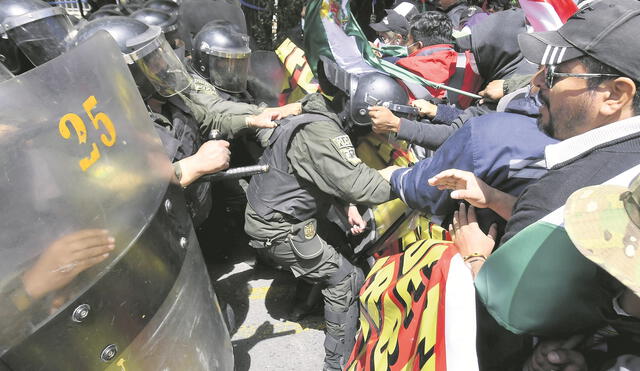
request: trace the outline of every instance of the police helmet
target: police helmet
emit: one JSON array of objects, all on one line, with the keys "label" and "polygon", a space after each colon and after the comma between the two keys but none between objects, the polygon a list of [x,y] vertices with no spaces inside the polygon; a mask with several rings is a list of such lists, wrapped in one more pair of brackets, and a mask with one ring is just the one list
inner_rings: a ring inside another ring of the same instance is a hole
[{"label": "police helmet", "polygon": [[121,12],[115,9],[105,9],[101,8],[97,10],[97,11],[90,14],[87,19],[90,20],[111,16],[119,16],[123,15]]},{"label": "police helmet", "polygon": [[128,64],[140,91],[145,99],[153,93],[148,88],[149,82],[161,96],[170,97],[188,88],[192,81],[191,77],[184,66],[162,34],[160,27],[156,26],[150,26],[136,19],[120,16],[114,16],[97,19],[87,23],[79,29],[76,39],[77,44],[81,43],[89,38],[99,31],[105,31],[109,33],[118,45]]},{"label": "police helmet", "polygon": [[132,13],[130,17],[134,18],[143,22],[148,25],[152,25],[161,27],[163,34],[172,47],[175,49],[177,45],[177,40],[181,39],[178,29],[178,16],[161,10],[149,8],[142,8]]},{"label": "police helmet", "polygon": [[149,0],[144,3],[144,8],[147,8],[159,10],[172,14],[178,15],[180,7],[178,3],[170,0]]},{"label": "police helmet", "polygon": [[350,123],[361,126],[371,125],[371,121],[368,112],[368,106],[379,105],[385,106],[396,113],[411,115],[416,110],[408,105],[409,97],[405,89],[395,80],[391,77],[375,70],[363,71],[359,73],[349,72],[342,68],[334,61],[322,55],[318,64],[318,78],[322,91],[329,95],[336,95],[339,91],[344,94],[346,101],[343,108],[343,115]]},{"label": "police helmet", "polygon": [[229,22],[217,20],[205,25],[196,35],[193,41],[192,62],[195,70],[203,77],[222,90],[233,93],[238,93],[246,90],[251,50],[249,46],[249,36],[240,32]]},{"label": "police helmet", "polygon": [[52,7],[46,2],[39,0],[0,0],[0,38],[10,39],[35,66],[39,65],[58,56],[66,51],[73,28],[72,22],[62,7]]},{"label": "police helmet", "polygon": [[408,105],[409,97],[404,88],[395,80],[391,77],[382,73],[375,72],[371,72],[360,75],[352,76],[350,86],[348,109],[351,120],[357,125],[371,125],[371,120],[368,114],[368,107],[374,105],[379,105],[386,106],[393,111],[397,111],[400,107]]}]

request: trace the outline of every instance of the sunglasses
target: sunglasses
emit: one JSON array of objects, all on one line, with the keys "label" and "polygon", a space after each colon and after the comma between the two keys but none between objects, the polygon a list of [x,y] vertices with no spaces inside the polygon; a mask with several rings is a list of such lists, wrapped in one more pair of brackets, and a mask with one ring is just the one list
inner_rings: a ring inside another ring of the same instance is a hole
[{"label": "sunglasses", "polygon": [[545,80],[546,86],[550,89],[552,88],[555,82],[556,77],[574,77],[587,79],[601,77],[620,77],[620,75],[612,74],[605,74],[583,73],[567,73],[555,72],[557,65],[547,65],[545,72]]}]

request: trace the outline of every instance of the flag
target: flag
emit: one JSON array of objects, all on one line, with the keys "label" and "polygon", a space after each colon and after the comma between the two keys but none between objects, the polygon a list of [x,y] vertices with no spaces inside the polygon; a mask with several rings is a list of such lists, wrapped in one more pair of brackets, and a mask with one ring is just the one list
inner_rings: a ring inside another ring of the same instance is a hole
[{"label": "flag", "polygon": [[317,66],[321,55],[336,61],[337,65],[349,73],[356,74],[371,72],[382,72],[404,81],[434,88],[450,90],[460,94],[479,99],[481,97],[477,95],[430,81],[394,64],[378,58],[372,48],[350,10],[349,0],[311,0],[306,9],[304,33],[304,42],[307,61],[313,72],[317,77]]},{"label": "flag", "polygon": [[536,32],[549,31],[558,30],[578,9],[575,3],[571,0],[519,0],[521,6],[529,23]]},{"label": "flag", "polygon": [[[523,333],[544,336],[559,336],[577,332],[600,324],[602,320],[600,308],[611,306],[611,299],[601,287],[602,276],[596,265],[582,255],[573,244],[564,228],[564,206],[563,206],[519,232],[496,250],[484,264],[475,281],[476,288],[480,298],[494,318],[504,327],[517,334]],[[604,183],[625,186],[640,172],[639,165]]]},{"label": "flag", "polygon": [[290,39],[286,39],[275,51],[283,66],[287,78],[282,86],[278,104],[282,106],[286,104],[295,102],[308,94],[315,93],[318,89],[317,81],[314,76],[306,59],[304,51],[295,45]]},{"label": "flag", "polygon": [[404,371],[409,370],[432,371],[477,371],[475,305],[475,296],[471,274],[452,243],[438,239],[447,233],[439,227],[441,233],[434,233],[433,238],[419,240],[409,246],[404,253],[381,258],[374,264],[359,294],[361,327],[356,338],[356,344],[344,369],[349,371],[372,370]]}]

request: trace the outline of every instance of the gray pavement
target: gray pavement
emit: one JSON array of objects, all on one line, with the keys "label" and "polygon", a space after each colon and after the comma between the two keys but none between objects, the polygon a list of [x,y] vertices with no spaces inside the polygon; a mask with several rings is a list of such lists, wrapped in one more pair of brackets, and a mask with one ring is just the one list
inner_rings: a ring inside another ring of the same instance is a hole
[{"label": "gray pavement", "polygon": [[231,333],[234,351],[236,371],[259,370],[321,370],[323,362],[324,323],[320,313],[313,314],[297,322],[285,320],[294,302],[296,282],[290,273],[273,269],[260,264],[256,265],[251,252],[248,247],[235,252],[233,259],[207,259],[210,274],[223,311],[232,309],[235,320],[234,328]]}]

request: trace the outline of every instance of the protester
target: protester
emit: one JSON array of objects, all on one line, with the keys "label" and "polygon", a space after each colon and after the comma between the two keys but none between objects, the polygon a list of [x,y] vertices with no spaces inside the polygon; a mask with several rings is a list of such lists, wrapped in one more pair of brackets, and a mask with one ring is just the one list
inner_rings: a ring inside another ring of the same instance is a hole
[{"label": "protester", "polygon": [[[519,43],[524,55],[529,61],[542,65],[532,82],[540,91],[539,95],[542,105],[538,125],[545,133],[562,141],[546,147],[545,154],[548,173],[529,187],[517,198],[490,187],[469,173],[453,170],[443,172],[429,181],[430,185],[456,190],[455,196],[466,200],[476,207],[489,207],[509,220],[500,248],[486,261],[486,252],[474,250],[474,239],[468,243],[468,252],[479,254],[477,265],[482,267],[476,280],[477,289],[491,314],[504,326],[519,333],[560,334],[603,324],[597,309],[613,298],[613,293],[607,290],[580,290],[579,287],[601,287],[602,283],[592,276],[593,268],[559,252],[572,248],[570,242],[557,234],[551,239],[547,231],[555,217],[552,212],[562,206],[571,193],[582,187],[602,183],[637,164],[640,150],[640,126],[636,116],[640,108],[636,81],[640,80],[640,71],[635,58],[624,51],[637,45],[638,39],[630,36],[640,25],[639,7],[636,1],[617,0],[590,3],[568,20],[566,24],[556,31],[519,35]],[[556,264],[539,264],[536,284],[517,285],[524,277],[510,281],[506,278],[527,267],[511,259],[525,251],[542,250],[547,246],[554,246]],[[512,289],[521,297],[529,299],[513,303],[511,295],[487,297],[489,290],[508,291]],[[481,233],[476,227],[466,229],[482,240]],[[624,41],[626,49],[614,47]],[[528,313],[538,313],[533,321]],[[561,259],[566,259],[566,265],[557,264]]]}]

